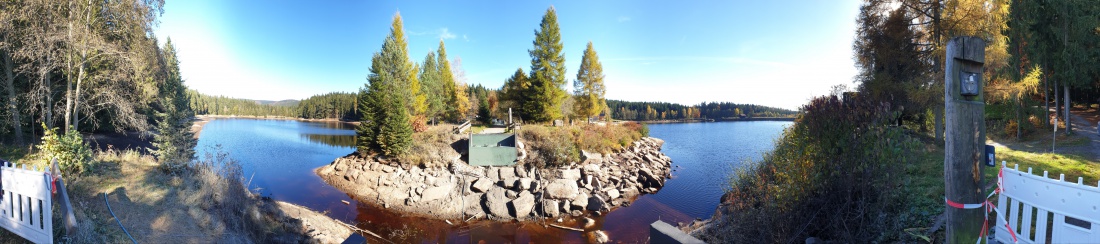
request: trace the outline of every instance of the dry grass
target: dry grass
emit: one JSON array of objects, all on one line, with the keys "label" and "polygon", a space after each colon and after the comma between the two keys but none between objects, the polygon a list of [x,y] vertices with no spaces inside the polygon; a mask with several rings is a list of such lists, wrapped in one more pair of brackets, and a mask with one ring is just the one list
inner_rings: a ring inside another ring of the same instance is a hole
[{"label": "dry grass", "polygon": [[[64,243],[124,243],[130,241],[111,215],[104,201],[105,194],[114,213],[133,237],[140,243],[267,243],[271,242],[282,243],[307,241],[302,232],[301,223],[282,214],[273,201],[262,199],[249,193],[243,184],[240,166],[225,153],[209,154],[176,174],[162,171],[154,157],[130,150],[122,151],[109,151],[96,153],[90,171],[82,176],[67,177],[67,188],[72,201],[79,224],[75,233],[65,236],[59,217],[55,218],[55,240]],[[0,240],[19,242],[21,238],[7,238],[10,233],[0,230]]]},{"label": "dry grass", "polygon": [[546,166],[558,166],[580,161],[580,151],[600,153],[611,153],[620,151],[643,137],[648,136],[648,128],[644,125],[633,122],[603,126],[595,124],[583,124],[574,126],[554,127],[535,125],[527,125],[519,129],[520,139],[528,148],[532,155],[527,162],[539,167]]},{"label": "dry grass", "polygon": [[452,133],[451,126],[433,126],[424,131],[413,134],[413,143],[409,151],[403,155],[397,157],[400,162],[409,165],[415,165],[426,168],[439,167],[447,167],[452,160],[460,156],[453,146],[463,136]]}]

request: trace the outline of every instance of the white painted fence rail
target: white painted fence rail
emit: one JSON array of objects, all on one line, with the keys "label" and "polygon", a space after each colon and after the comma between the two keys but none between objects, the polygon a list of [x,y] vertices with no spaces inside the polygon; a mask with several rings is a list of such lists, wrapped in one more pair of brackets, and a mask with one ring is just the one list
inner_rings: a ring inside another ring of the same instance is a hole
[{"label": "white painted fence rail", "polygon": [[24,164],[22,168],[18,168],[10,163],[3,163],[0,167],[0,188],[3,195],[0,200],[0,226],[34,243],[53,243],[52,203],[49,177],[45,169],[40,170],[32,168],[28,170]]},{"label": "white painted fence rail", "polygon": [[1003,243],[1013,243],[1013,237],[1005,224],[1006,219],[1019,243],[1100,243],[1100,192],[1100,188],[1084,184],[1083,179],[1078,177],[1077,182],[1067,182],[1063,173],[1058,180],[1048,178],[1048,172],[1044,171],[1042,176],[1032,174],[1031,167],[1025,172],[1019,171],[1019,165],[1009,169],[1002,161],[1003,179],[1003,192],[999,194],[997,207],[998,213],[1006,214],[1005,218],[997,218],[995,239]]}]

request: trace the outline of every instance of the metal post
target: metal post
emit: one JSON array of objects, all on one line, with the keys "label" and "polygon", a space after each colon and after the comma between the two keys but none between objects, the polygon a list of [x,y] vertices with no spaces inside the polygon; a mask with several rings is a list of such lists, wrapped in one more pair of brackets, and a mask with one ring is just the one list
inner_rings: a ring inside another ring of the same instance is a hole
[{"label": "metal post", "polygon": [[[981,171],[985,140],[984,101],[984,79],[980,78],[983,70],[985,41],[976,37],[955,37],[947,43],[945,74],[945,150],[944,172],[946,201],[962,204],[977,204],[985,201],[981,187],[982,177]],[[945,210],[946,220],[946,243],[971,243],[979,238],[985,209],[963,209],[947,205]]]}]

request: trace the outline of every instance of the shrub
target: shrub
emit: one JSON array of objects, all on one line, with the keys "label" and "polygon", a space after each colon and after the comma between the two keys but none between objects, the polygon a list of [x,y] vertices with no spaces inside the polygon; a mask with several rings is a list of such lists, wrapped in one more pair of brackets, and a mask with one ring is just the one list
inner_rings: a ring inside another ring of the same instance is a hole
[{"label": "shrub", "polygon": [[531,164],[538,167],[554,167],[570,164],[568,163],[579,161],[579,154],[570,132],[565,130],[560,127],[550,127],[531,125],[522,127],[519,131],[521,141],[526,145],[528,153],[527,163]]},{"label": "shrub", "polygon": [[44,135],[41,144],[37,146],[46,156],[48,160],[56,158],[60,168],[65,175],[81,175],[84,171],[90,167],[91,151],[88,146],[84,143],[82,136],[75,130],[69,130],[65,135],[59,135],[56,128],[47,128],[43,122]]},{"label": "shrub", "polygon": [[901,127],[886,126],[897,116],[888,112],[889,105],[856,97],[842,101],[834,96],[816,98],[802,108],[803,112],[792,126],[778,139],[774,150],[765,154],[761,162],[748,165],[733,174],[730,190],[723,196],[722,205],[709,226],[696,233],[706,241],[770,243],[802,241],[810,236],[843,242],[861,243],[899,241],[902,237],[902,229],[917,219],[909,214],[912,203],[903,200],[906,189],[902,187],[907,180],[903,167],[910,161],[909,153],[917,151],[917,144]]}]

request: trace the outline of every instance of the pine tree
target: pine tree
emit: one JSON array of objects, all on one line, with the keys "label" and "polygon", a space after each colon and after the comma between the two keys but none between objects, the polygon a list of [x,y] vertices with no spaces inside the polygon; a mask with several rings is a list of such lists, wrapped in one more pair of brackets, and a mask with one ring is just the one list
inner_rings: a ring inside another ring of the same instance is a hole
[{"label": "pine tree", "polygon": [[438,63],[434,52],[429,52],[420,67],[419,80],[422,85],[422,90],[426,97],[426,103],[427,107],[425,115],[429,118],[434,119],[443,115],[445,111],[445,101],[448,96],[441,80],[441,76]]},{"label": "pine tree", "polygon": [[412,127],[410,121],[411,104],[416,102],[413,84],[417,83],[415,66],[409,59],[407,53],[407,42],[404,35],[401,17],[399,13],[394,16],[390,35],[385,39],[381,52],[375,53],[372,58],[372,62],[365,91],[360,97],[360,108],[363,112],[363,119],[357,134],[357,144],[361,153],[376,151],[388,156],[395,156],[405,153],[411,145]]},{"label": "pine tree", "polygon": [[607,105],[604,97],[606,90],[603,82],[604,76],[602,72],[602,65],[594,48],[592,42],[588,42],[587,46],[582,59],[580,68],[578,71],[576,80],[574,80],[574,94],[575,98],[574,109],[574,114],[581,117],[590,118],[598,115]]},{"label": "pine tree", "polygon": [[522,68],[518,68],[514,75],[507,79],[501,89],[501,93],[500,97],[502,104],[500,105],[502,109],[512,108],[518,112],[519,117],[524,120],[528,120],[531,119],[527,112],[523,109],[529,99],[530,92],[529,91],[531,85],[527,77]]},{"label": "pine tree", "polygon": [[524,107],[524,113],[529,115],[534,122],[546,122],[563,117],[561,109],[563,100],[567,95],[563,87],[565,83],[565,61],[559,28],[555,10],[552,5],[546,12],[540,24],[540,29],[535,32],[534,48],[528,52],[531,57],[531,68],[529,77],[531,84],[532,99]]},{"label": "pine tree", "polygon": [[177,53],[169,37],[162,51],[163,58],[164,80],[158,92],[160,111],[156,114],[158,123],[156,128],[158,133],[154,138],[154,144],[157,148],[154,152],[168,170],[176,170],[183,166],[194,158],[194,147],[198,143],[191,131],[193,112],[190,106],[190,100],[187,94],[187,89],[180,74]]}]

